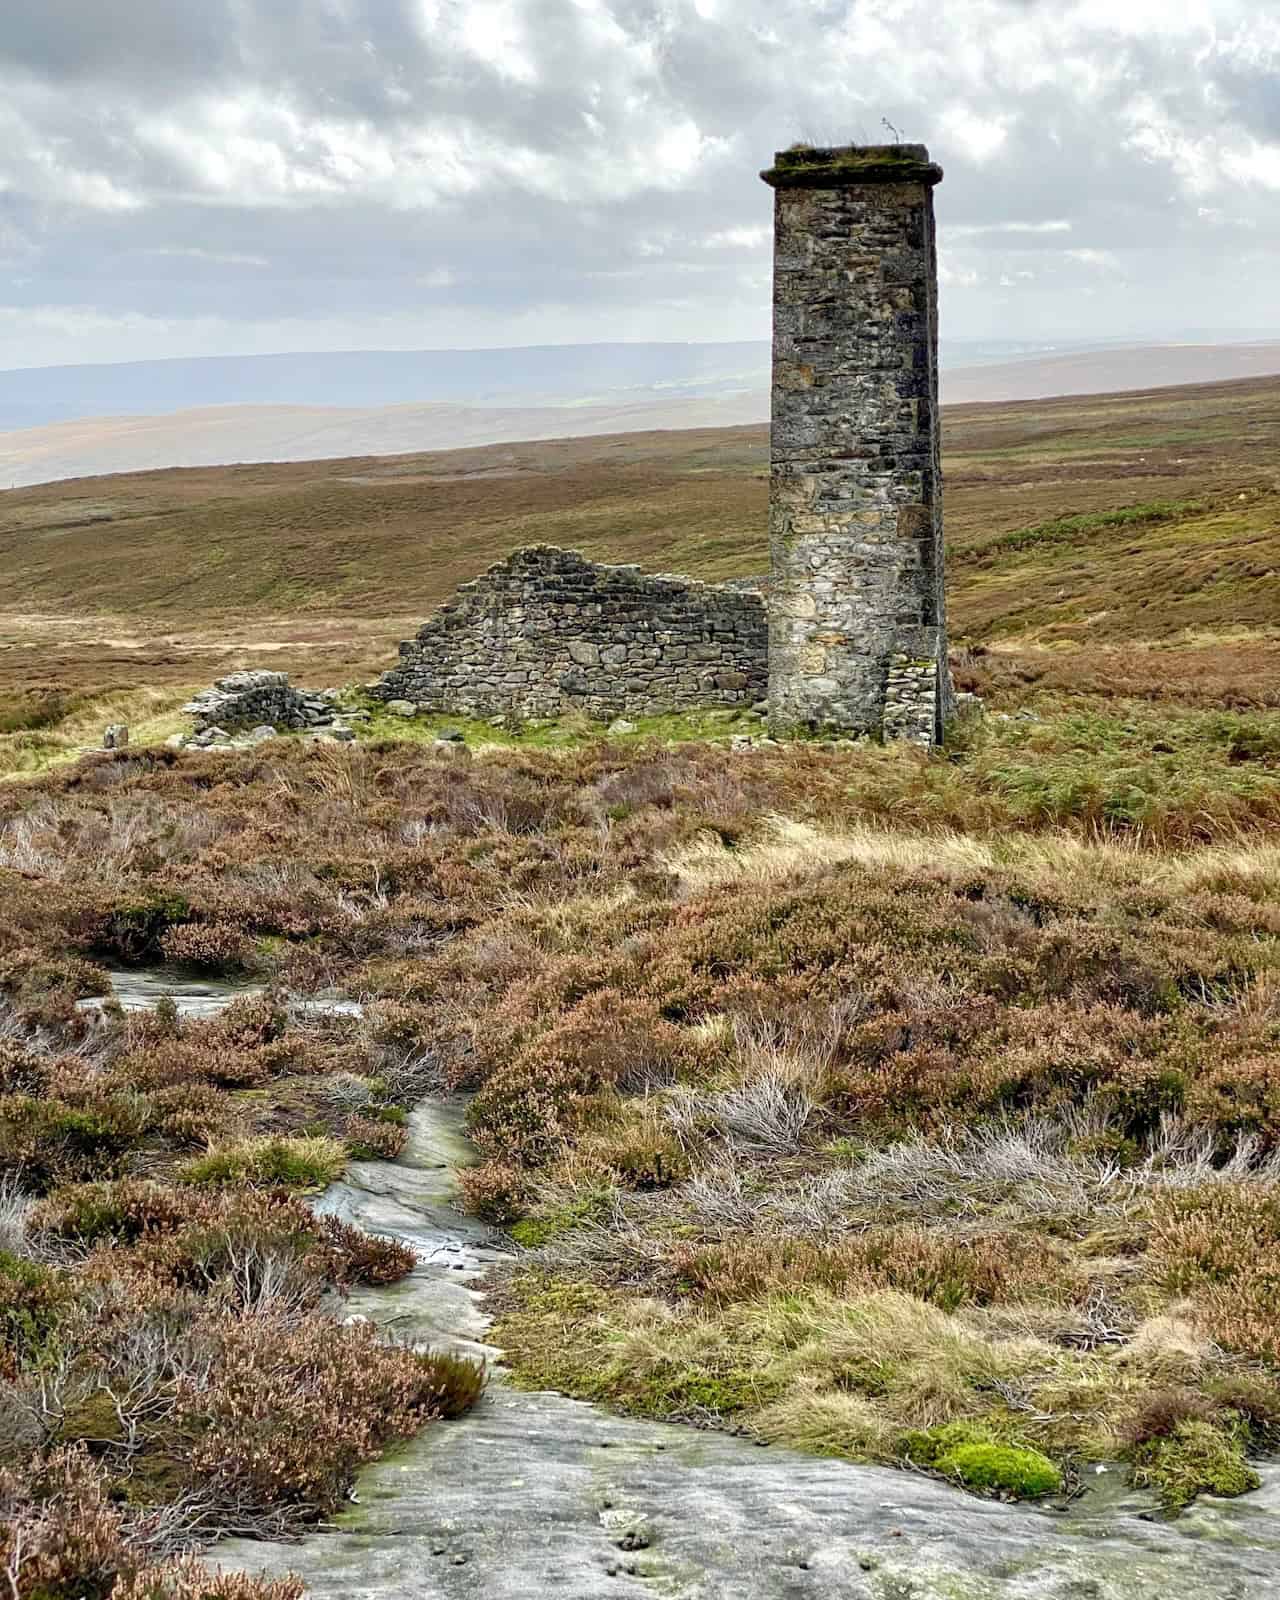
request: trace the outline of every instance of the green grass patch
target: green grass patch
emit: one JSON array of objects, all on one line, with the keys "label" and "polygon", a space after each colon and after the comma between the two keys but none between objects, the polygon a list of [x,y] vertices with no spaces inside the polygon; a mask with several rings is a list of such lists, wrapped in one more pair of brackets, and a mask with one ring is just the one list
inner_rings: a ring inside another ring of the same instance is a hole
[{"label": "green grass patch", "polygon": [[[627,747],[651,741],[674,744],[698,741],[725,742],[739,733],[760,736],[764,731],[764,718],[747,707],[714,707],[660,715],[617,717],[604,722],[573,711],[554,718],[488,718],[426,713],[407,718],[387,713],[384,703],[362,695],[352,702],[370,713],[369,720],[353,724],[359,742],[386,741],[432,745],[446,734],[460,734],[468,749],[491,747],[540,750],[574,749],[608,740]],[[611,726],[620,720],[631,725],[627,732],[609,732]]]},{"label": "green grass patch", "polygon": [[338,1140],[322,1136],[260,1137],[209,1151],[182,1164],[178,1170],[179,1179],[188,1183],[217,1187],[239,1184],[314,1189],[322,1189],[339,1177],[347,1164],[348,1154],[346,1146]]},{"label": "green grass patch", "polygon": [[948,549],[948,558],[961,565],[989,558],[995,555],[1018,552],[1034,547],[1057,544],[1077,544],[1086,541],[1099,532],[1171,522],[1203,512],[1206,508],[1201,500],[1153,501],[1107,510],[1059,517],[1028,527],[998,534],[979,542]]}]

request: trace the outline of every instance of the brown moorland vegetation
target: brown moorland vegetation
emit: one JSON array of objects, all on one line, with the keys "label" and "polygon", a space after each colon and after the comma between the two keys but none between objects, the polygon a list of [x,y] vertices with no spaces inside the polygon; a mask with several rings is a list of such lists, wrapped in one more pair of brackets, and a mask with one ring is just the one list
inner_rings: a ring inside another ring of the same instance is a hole
[{"label": "brown moorland vegetation", "polygon": [[[303,1197],[338,1176],[350,1156],[394,1156],[404,1139],[405,1105],[421,1096],[426,1068],[405,1040],[394,1008],[359,1025],[294,1020],[273,996],[241,1000],[212,1022],[180,1021],[175,1015],[84,1011],[75,1001],[110,987],[96,959],[136,960],[165,947],[164,931],[186,928],[180,892],[106,864],[86,899],[54,889],[56,935],[39,910],[44,889],[79,877],[86,862],[73,845],[53,875],[4,868],[0,1042],[0,1572],[20,1599],[88,1595],[292,1599],[297,1586],[208,1576],[187,1555],[224,1533],[283,1538],[339,1506],[359,1465],[433,1418],[455,1416],[476,1398],[482,1375],[470,1362],[381,1342],[369,1324],[341,1322],[334,1311],[346,1286],[395,1282],[415,1265],[409,1249],[311,1211]],[[136,861],[155,865],[176,838],[154,796],[137,813],[159,828]]]},{"label": "brown moorland vegetation", "polygon": [[[730,753],[750,717],[653,719],[622,741],[573,721],[538,731],[465,725],[467,749],[443,757],[425,724],[373,715],[350,749],[282,739],[231,757],[150,749],[90,757],[0,789],[0,1430],[4,1544],[20,1595],[247,1596],[240,1580],[200,1578],[185,1554],[227,1528],[278,1535],[322,1514],[384,1443],[474,1398],[475,1370],[379,1343],[331,1315],[346,1284],[389,1281],[410,1265],[402,1251],[313,1218],[303,1200],[354,1156],[395,1155],[408,1105],[439,1084],[473,1092],[470,1204],[509,1229],[528,1254],[496,1293],[516,1380],[855,1458],[909,1463],[987,1493],[1052,1495],[1091,1461],[1120,1459],[1174,1511],[1204,1489],[1240,1493],[1280,1428],[1276,1289],[1280,1265],[1280,843],[1280,645],[1274,636],[1274,453],[1278,383],[953,413],[951,498],[958,681],[985,694],[990,716],[939,756],[870,746]],[[66,760],[109,713],[158,738],[177,693],[229,664],[270,660],[334,679],[384,658],[390,551],[429,603],[510,545],[535,537],[716,576],[762,565],[762,457],[745,434],[521,446],[473,485],[419,461],[376,463],[337,493],[325,464],[208,474],[154,475],[90,488],[140,496],[136,548],[39,520],[86,484],[0,496],[15,554],[57,532],[77,585],[90,579],[88,543],[125,557],[95,592],[122,613],[82,625],[59,616],[58,562],[33,563],[9,614],[0,693],[8,769]],[[268,990],[209,1023],[84,1012],[108,965],[168,960],[252,978]],[[313,545],[299,543],[312,500],[348,494],[353,585],[330,581],[349,522],[318,517]],[[335,984],[368,1002],[364,1021],[310,1018],[288,1002]],[[288,528],[299,592],[273,589],[274,533]],[[164,592],[145,576],[182,538],[185,588]],[[233,544],[191,537],[180,496]],[[53,671],[28,680],[33,645],[54,639]],[[230,574],[262,560],[239,611]],[[367,616],[339,632],[331,597]],[[431,533],[437,503],[457,542]]]},{"label": "brown moorland vegetation", "polygon": [[[472,1130],[485,1162],[465,1179],[469,1200],[531,1252],[502,1290],[499,1335],[521,1381],[855,1457],[911,1462],[991,1492],[1055,1491],[1086,1461],[1121,1457],[1175,1509],[1204,1487],[1238,1492],[1280,1420],[1273,1286],[1280,1253],[1279,921],[1280,716],[1077,696],[1025,686],[948,754],[807,745],[740,756],[713,742],[578,740],[555,750],[488,747],[448,756],[378,729],[353,748],[278,741],[236,756],[150,752],[92,757],[0,795],[0,976],[7,998],[0,1162],[15,1190],[6,1394],[24,1421],[27,1520],[49,1518],[39,1475],[60,1449],[86,1449],[136,1544],[147,1518],[212,1495],[184,1539],[231,1526],[280,1531],[330,1505],[360,1459],[467,1393],[470,1379],[325,1320],[325,1291],[402,1272],[397,1250],[313,1221],[292,1194],[327,1182],[351,1151],[394,1152],[401,1108],[436,1082],[473,1091]],[[193,946],[249,965],[273,991],[200,1025],[163,1017],[92,1020],[74,1002],[102,984],[94,963],[147,962]],[[124,1338],[151,1349],[157,1322],[182,1346],[159,1414],[117,1416]],[[371,1002],[364,1023],[297,1021],[280,998],[337,984]],[[294,1457],[271,1429],[301,1404],[327,1451]],[[42,1401],[52,1369],[68,1388],[53,1425]],[[270,1446],[238,1432],[251,1396]]]}]

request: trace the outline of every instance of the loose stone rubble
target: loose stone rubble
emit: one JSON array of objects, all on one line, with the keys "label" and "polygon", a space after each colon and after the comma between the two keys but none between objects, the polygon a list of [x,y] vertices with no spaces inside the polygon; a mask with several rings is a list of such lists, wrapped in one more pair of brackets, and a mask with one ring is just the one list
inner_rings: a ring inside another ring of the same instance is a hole
[{"label": "loose stone rubble", "polygon": [[260,742],[285,730],[324,730],[335,738],[353,737],[347,725],[351,715],[340,717],[337,705],[338,693],[334,690],[311,692],[294,687],[285,672],[254,670],[229,674],[196,696],[181,709],[194,720],[194,731],[170,742],[182,748],[221,749]]},{"label": "loose stone rubble", "polygon": [[233,673],[220,679],[181,709],[194,719],[196,734],[215,728],[229,732],[242,731],[263,725],[297,729],[324,724],[333,720],[335,696],[331,690],[313,694],[294,688],[284,672],[253,670]]}]

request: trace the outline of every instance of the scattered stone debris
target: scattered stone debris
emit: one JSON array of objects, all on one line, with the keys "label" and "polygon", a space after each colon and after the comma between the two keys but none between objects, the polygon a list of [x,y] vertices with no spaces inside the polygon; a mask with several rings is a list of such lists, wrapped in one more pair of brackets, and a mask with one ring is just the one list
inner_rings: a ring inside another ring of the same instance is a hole
[{"label": "scattered stone debris", "polygon": [[[168,742],[177,748],[230,749],[260,743],[285,730],[325,731],[337,737],[354,737],[349,727],[339,733],[338,690],[306,691],[293,686],[285,673],[267,670],[240,671],[221,678],[182,708],[194,721],[193,733],[176,736]],[[343,721],[368,718],[368,712],[345,712]]]}]

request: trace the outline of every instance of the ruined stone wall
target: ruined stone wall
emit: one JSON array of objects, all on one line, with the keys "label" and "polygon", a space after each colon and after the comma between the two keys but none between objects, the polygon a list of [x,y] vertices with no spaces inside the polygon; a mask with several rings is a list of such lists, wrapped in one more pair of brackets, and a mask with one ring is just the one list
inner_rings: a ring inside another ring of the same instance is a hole
[{"label": "ruined stone wall", "polygon": [[401,662],[381,679],[374,693],[383,700],[407,700],[426,710],[485,715],[551,716],[573,708],[601,717],[749,703],[762,699],[766,691],[768,637],[764,603],[759,593],[703,584],[670,575],[643,575],[637,567],[594,564],[577,553],[546,547],[521,549],[466,585],[401,648]]},{"label": "ruined stone wall", "polygon": [[271,670],[250,670],[229,674],[201,693],[181,709],[193,719],[197,733],[214,727],[230,732],[266,725],[282,728],[302,728],[318,718],[311,715],[311,697],[292,686],[285,673]]},{"label": "ruined stone wall", "polygon": [[946,657],[937,383],[937,315],[933,185],[942,177],[922,145],[782,152],[765,178],[775,189],[774,361],[772,389],[770,719],[775,734],[830,730],[878,735],[939,739],[951,696]]}]

